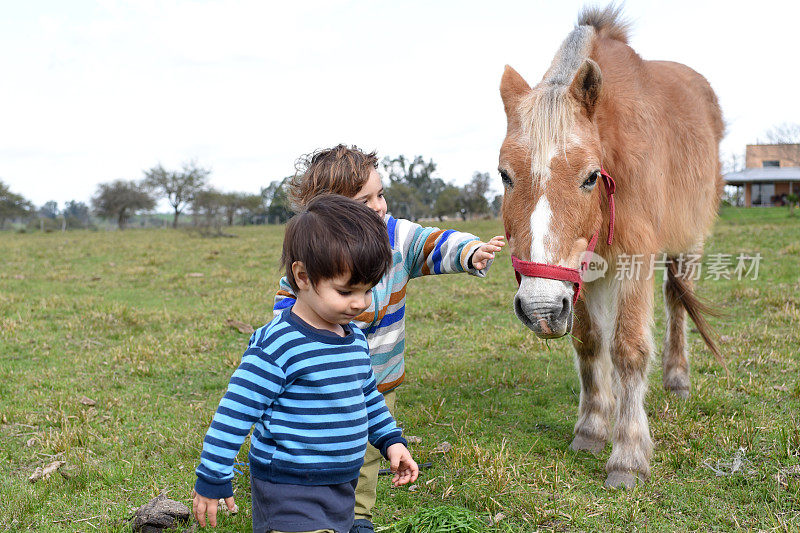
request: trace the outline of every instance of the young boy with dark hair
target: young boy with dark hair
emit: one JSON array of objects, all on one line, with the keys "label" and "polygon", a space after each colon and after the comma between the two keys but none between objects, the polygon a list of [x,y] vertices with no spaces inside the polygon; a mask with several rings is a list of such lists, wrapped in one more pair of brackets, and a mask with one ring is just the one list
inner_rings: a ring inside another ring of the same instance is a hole
[{"label": "young boy with dark hair", "polygon": [[[409,280],[422,276],[465,272],[483,278],[495,255],[505,244],[502,236],[495,236],[486,243],[469,233],[423,226],[408,220],[394,218],[388,214],[381,178],[377,171],[378,161],[375,152],[365,152],[354,146],[339,145],[329,149],[320,150],[303,157],[298,161],[296,174],[290,182],[290,198],[295,208],[301,208],[321,195],[334,193],[347,196],[368,207],[384,221],[384,236],[389,235],[392,252],[392,266],[373,289],[372,304],[353,321],[365,332],[370,348],[370,355],[379,390],[384,396],[387,405],[392,412],[396,397],[395,390],[404,381],[405,323],[406,288]],[[349,533],[373,533],[372,510],[376,502],[380,455],[378,450],[368,447],[356,490],[355,522]],[[288,278],[283,278],[275,299],[274,312],[278,313],[294,304],[295,293]]]},{"label": "young boy with dark hair", "polygon": [[354,521],[355,488],[368,440],[392,464],[394,486],[416,481],[418,469],[396,424],[377,389],[365,336],[351,321],[371,304],[372,288],[384,276],[393,261],[384,223],[367,207],[342,196],[326,194],[313,200],[287,224],[281,260],[297,301],[252,335],[249,346],[232,378],[205,437],[196,482],[193,509],[198,522],[204,527],[206,513],[212,526],[216,525],[217,498],[225,498],[230,508],[233,504],[231,480],[235,455],[254,425],[249,456],[250,466],[254,532],[348,532]]}]

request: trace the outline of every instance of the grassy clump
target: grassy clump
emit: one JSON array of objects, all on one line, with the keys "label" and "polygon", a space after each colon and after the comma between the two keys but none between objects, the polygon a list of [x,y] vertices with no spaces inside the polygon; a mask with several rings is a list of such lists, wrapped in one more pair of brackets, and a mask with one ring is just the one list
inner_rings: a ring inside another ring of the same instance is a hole
[{"label": "grassy clump", "polygon": [[400,520],[388,528],[383,530],[387,533],[480,533],[485,531],[488,518],[484,519],[469,509],[450,505],[445,505],[428,508],[424,508],[411,515]]}]

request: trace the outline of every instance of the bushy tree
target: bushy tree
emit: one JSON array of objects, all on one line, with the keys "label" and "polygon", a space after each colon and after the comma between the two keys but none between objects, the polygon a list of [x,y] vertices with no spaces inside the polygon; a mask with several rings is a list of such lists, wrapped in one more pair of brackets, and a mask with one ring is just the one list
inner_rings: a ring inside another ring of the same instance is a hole
[{"label": "bushy tree", "polygon": [[241,212],[242,225],[264,223],[266,216],[266,211],[261,194],[247,194],[244,199]]},{"label": "bushy tree", "polygon": [[33,205],[21,195],[11,192],[8,186],[0,180],[0,229],[4,228],[6,220],[12,220],[29,216],[33,209]]},{"label": "bushy tree", "polygon": [[91,201],[95,214],[102,217],[116,220],[120,230],[124,229],[130,217],[138,212],[153,209],[155,205],[155,200],[148,192],[144,186],[134,181],[117,180],[109,183],[100,184],[95,195]]},{"label": "bushy tree", "polygon": [[291,203],[289,199],[288,189],[289,177],[279,180],[272,181],[268,186],[261,189],[261,196],[266,207],[266,214],[269,223],[285,223],[293,214]]},{"label": "bushy tree", "polygon": [[67,227],[72,228],[85,228],[89,226],[90,216],[90,208],[84,203],[79,201],[71,200],[66,203],[62,213],[65,218]]},{"label": "bushy tree", "polygon": [[385,190],[385,196],[389,212],[395,216],[411,220],[415,220],[430,215],[428,207],[421,202],[417,193],[412,187],[405,183],[399,182],[395,182]]},{"label": "bushy tree", "polygon": [[39,212],[39,216],[43,218],[52,219],[57,218],[59,214],[58,203],[54,201],[48,201],[40,207]]},{"label": "bushy tree", "polygon": [[198,166],[196,162],[192,161],[184,164],[181,171],[168,171],[160,164],[145,172],[145,183],[147,187],[166,198],[174,210],[173,227],[177,228],[179,216],[185,207],[192,202],[196,194],[204,188],[211,171]]},{"label": "bushy tree", "polygon": [[496,194],[494,198],[491,203],[491,208],[494,216],[499,216],[501,213],[503,198],[503,194]]},{"label": "bushy tree", "polygon": [[471,182],[464,186],[462,194],[462,205],[465,215],[481,215],[489,212],[489,203],[486,196],[490,189],[490,177],[489,173],[474,172]]},{"label": "bushy tree", "polygon": [[434,206],[434,215],[442,220],[444,216],[448,216],[458,214],[461,208],[461,201],[462,191],[459,187],[449,184],[439,193]]},{"label": "bushy tree", "polygon": [[381,164],[387,174],[390,182],[386,192],[386,198],[390,211],[400,213],[404,211],[410,212],[412,219],[432,216],[435,211],[436,200],[441,192],[446,189],[447,185],[442,179],[433,176],[436,170],[436,164],[431,160],[426,161],[422,156],[416,156],[412,161],[401,154],[395,158],[385,157]]}]

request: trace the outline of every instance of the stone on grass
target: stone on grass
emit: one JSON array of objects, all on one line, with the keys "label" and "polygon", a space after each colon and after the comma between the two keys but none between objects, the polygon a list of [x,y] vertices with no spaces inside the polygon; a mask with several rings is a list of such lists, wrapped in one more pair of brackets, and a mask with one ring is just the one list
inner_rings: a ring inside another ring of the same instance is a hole
[{"label": "stone on grass", "polygon": [[37,467],[33,474],[29,478],[29,483],[35,483],[41,479],[48,479],[51,474],[59,470],[67,462],[63,461],[55,461],[43,467]]},{"label": "stone on grass", "polygon": [[191,513],[189,508],[182,503],[170,499],[163,493],[138,509],[133,518],[132,526],[134,531],[144,533],[159,533],[165,530],[174,529],[178,526],[188,526]]}]

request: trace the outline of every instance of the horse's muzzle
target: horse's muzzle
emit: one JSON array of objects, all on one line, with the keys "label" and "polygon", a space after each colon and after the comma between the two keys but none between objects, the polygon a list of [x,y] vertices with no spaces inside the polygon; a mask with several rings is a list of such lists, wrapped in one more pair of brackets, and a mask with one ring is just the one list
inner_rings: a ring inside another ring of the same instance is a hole
[{"label": "horse's muzzle", "polygon": [[514,300],[515,313],[521,322],[539,337],[545,339],[562,337],[571,331],[573,322],[572,285],[561,281],[538,278],[530,278],[524,277]]}]

